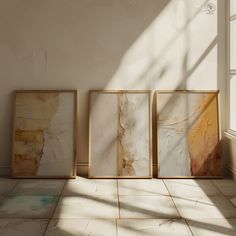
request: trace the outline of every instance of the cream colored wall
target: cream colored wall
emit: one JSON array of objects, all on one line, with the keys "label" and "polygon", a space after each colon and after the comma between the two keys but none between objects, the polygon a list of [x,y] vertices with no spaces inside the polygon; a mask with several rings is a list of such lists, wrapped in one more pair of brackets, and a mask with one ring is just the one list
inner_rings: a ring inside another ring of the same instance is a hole
[{"label": "cream colored wall", "polygon": [[230,157],[231,157],[228,163],[228,166],[231,173],[231,175],[236,181],[236,140],[234,137],[234,140],[228,140],[230,144]]},{"label": "cream colored wall", "polygon": [[236,180],[236,138],[232,136],[229,135],[231,134],[227,134],[224,139],[223,141],[224,147],[224,154],[225,152],[224,159],[224,163],[225,175],[227,175],[231,177]]},{"label": "cream colored wall", "polygon": [[0,7],[0,148],[0,174],[9,173],[11,146],[12,115],[13,89],[79,89],[79,132],[78,155],[79,173],[85,172],[88,159],[88,90],[93,89],[197,89],[212,90],[220,88],[224,91],[223,81],[225,74],[225,33],[224,16],[225,12],[224,1],[210,0],[209,2],[216,6],[216,12],[209,14],[205,6],[207,1],[199,0],[109,0],[0,0]]},{"label": "cream colored wall", "polygon": [[[234,79],[230,75],[230,69],[232,69],[229,61],[236,61],[234,58],[235,55],[234,48],[230,48],[230,41],[232,41],[235,36],[231,34],[236,32],[230,32],[230,23],[229,19],[235,12],[235,0],[231,0],[227,1],[226,8],[226,33],[227,45],[226,70],[225,103],[226,110],[225,115],[225,131],[223,136],[223,140],[224,162],[224,169],[226,174],[230,176],[236,180],[236,132],[233,131],[235,126],[235,100],[236,98],[234,88],[234,83],[233,85]],[[229,6],[234,3],[234,6]],[[232,63],[233,68],[234,67],[234,63]]]}]

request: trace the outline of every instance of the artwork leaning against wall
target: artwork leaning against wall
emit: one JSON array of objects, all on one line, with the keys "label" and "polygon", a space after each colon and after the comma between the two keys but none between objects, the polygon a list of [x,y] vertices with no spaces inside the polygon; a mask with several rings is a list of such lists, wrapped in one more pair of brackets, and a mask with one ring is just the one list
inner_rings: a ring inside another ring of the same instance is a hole
[{"label": "artwork leaning against wall", "polygon": [[91,91],[90,93],[89,138],[90,151],[89,160],[89,176],[92,178],[152,178],[152,162],[151,139],[151,112],[150,103],[151,95],[150,91],[129,90],[117,91],[102,90],[100,91]]},{"label": "artwork leaning against wall", "polygon": [[75,140],[77,111],[77,91],[72,90],[58,91],[16,91],[15,95],[14,110],[13,138],[12,161],[12,176],[22,178],[73,178],[76,174],[75,170],[76,154],[75,150],[76,148]]},{"label": "artwork leaning against wall", "polygon": [[157,122],[158,144],[158,176],[164,178],[179,178],[206,177],[221,177],[221,161],[219,135],[218,97],[218,92],[194,91],[159,91],[157,97],[157,114],[158,118]]}]

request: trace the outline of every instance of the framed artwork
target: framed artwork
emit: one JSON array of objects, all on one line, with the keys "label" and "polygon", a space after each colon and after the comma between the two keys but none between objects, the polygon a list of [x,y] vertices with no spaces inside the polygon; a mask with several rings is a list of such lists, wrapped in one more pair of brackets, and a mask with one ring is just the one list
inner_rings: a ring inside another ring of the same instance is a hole
[{"label": "framed artwork", "polygon": [[43,91],[39,90],[31,91],[25,90],[27,91],[16,91],[14,99],[13,136],[12,161],[12,177],[21,178],[74,178],[76,175],[76,146],[77,100],[77,91],[73,90],[55,90]]},{"label": "framed artwork", "polygon": [[89,178],[152,178],[152,150],[151,117],[151,91],[129,90],[92,90],[89,96],[90,100],[89,121]]},{"label": "framed artwork", "polygon": [[218,103],[218,91],[184,91],[179,90],[175,91],[157,91],[157,123],[158,145],[158,177],[163,178],[221,178],[221,165],[220,142],[219,126]]}]

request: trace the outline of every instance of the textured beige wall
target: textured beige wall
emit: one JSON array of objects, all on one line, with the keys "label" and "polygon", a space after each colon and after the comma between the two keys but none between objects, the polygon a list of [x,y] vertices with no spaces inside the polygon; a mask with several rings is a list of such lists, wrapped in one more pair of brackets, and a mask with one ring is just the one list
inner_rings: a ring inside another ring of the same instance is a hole
[{"label": "textured beige wall", "polygon": [[229,134],[224,138],[223,142],[224,150],[224,163],[225,175],[227,175],[231,177],[236,180],[236,139],[232,137],[231,138]]},{"label": "textured beige wall", "polygon": [[210,0],[209,2],[216,6],[216,11],[208,12],[205,6],[206,0],[80,0],[0,0],[0,7],[0,165],[0,174],[9,172],[11,148],[12,114],[13,90],[18,89],[79,89],[79,132],[78,159],[79,163],[87,163],[88,157],[88,89],[153,89],[214,89],[221,88],[221,84],[225,74],[224,7],[224,1]]}]

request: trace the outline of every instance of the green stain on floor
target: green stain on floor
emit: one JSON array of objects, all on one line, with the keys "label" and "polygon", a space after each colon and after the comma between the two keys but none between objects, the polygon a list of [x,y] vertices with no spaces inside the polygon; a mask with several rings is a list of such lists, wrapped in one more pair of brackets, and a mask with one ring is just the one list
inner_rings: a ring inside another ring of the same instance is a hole
[{"label": "green stain on floor", "polygon": [[54,196],[44,196],[39,200],[41,205],[44,206],[45,206],[55,203],[58,199],[58,197]]},{"label": "green stain on floor", "polygon": [[14,195],[16,196],[9,196],[4,199],[2,200],[4,201],[0,201],[0,210],[2,207],[13,208],[26,207],[30,207],[31,209],[36,210],[42,209],[45,207],[49,207],[57,202],[58,198],[57,196],[39,196],[31,195],[33,196],[25,195],[27,196],[21,195],[17,195],[19,196]]},{"label": "green stain on floor", "polygon": [[58,196],[46,195],[20,195],[16,196],[6,196],[0,204],[0,217],[9,217],[18,218],[22,217],[27,218],[48,218],[52,216],[53,210],[56,206],[56,204],[58,200]]}]

